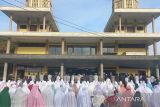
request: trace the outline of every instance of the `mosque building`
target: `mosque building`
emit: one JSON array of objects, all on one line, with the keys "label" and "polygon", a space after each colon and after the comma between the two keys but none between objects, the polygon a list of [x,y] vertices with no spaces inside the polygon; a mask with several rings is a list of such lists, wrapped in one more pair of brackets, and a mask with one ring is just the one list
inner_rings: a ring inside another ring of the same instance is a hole
[{"label": "mosque building", "polygon": [[[79,75],[77,74],[86,75],[93,75],[97,74],[99,76],[99,80],[103,80],[108,75],[124,75],[125,73],[132,74],[146,74],[147,76],[156,75],[159,79],[159,72],[160,58],[157,53],[157,42],[160,41],[160,34],[156,32],[155,24],[155,19],[160,16],[160,9],[146,9],[138,8],[138,0],[113,0],[112,7],[112,13],[104,29],[104,32],[94,33],[96,32],[60,32],[56,22],[55,18],[52,13],[52,4],[51,0],[26,0],[26,7],[22,8],[14,6],[15,7],[0,7],[1,11],[10,18],[9,25],[9,31],[4,32],[0,31],[0,38],[6,39],[6,43],[5,52],[0,53],[0,80],[6,80],[11,72],[14,80],[24,77],[49,74],[54,75],[58,75],[62,78],[66,75]],[[149,55],[148,47],[153,44],[153,51],[154,55]],[[147,32],[147,26],[152,23],[152,33]],[[17,25],[17,29],[14,33],[12,26],[14,21]]]}]

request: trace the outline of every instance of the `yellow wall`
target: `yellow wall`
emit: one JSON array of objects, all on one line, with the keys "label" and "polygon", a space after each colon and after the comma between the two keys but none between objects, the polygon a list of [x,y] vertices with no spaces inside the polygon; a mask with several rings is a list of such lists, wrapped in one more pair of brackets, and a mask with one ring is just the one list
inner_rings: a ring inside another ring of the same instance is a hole
[{"label": "yellow wall", "polygon": [[16,54],[46,54],[49,52],[47,52],[45,47],[17,47],[16,52]]},{"label": "yellow wall", "polygon": [[146,49],[144,48],[118,48],[118,55],[121,55],[125,53],[126,52],[144,52],[146,56]]},{"label": "yellow wall", "polygon": [[17,31],[22,32],[27,32],[29,30],[27,29],[20,29]]}]

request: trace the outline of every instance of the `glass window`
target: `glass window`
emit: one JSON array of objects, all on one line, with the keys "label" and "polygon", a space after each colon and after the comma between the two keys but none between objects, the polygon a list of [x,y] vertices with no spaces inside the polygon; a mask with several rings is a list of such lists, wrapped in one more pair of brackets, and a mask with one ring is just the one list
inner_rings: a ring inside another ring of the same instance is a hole
[{"label": "glass window", "polygon": [[68,55],[95,55],[96,51],[95,47],[81,46],[71,46],[73,47],[68,47],[67,52],[68,50]]},{"label": "glass window", "polygon": [[27,29],[27,25],[20,25],[20,29]]},{"label": "glass window", "polygon": [[49,47],[49,54],[58,55],[62,54],[61,53],[61,47],[59,46],[53,46]]},{"label": "glass window", "polygon": [[103,54],[105,55],[114,54],[115,52],[115,47],[104,47],[103,50]]},{"label": "glass window", "polygon": [[[123,26],[121,26],[121,30],[124,31],[125,29],[125,27]],[[117,26],[117,27],[119,31],[119,26]]]},{"label": "glass window", "polygon": [[[43,25],[40,25],[40,29],[43,30]],[[45,28],[46,30],[46,25]]]},{"label": "glass window", "polygon": [[137,26],[137,30],[139,31],[143,31],[144,29],[144,27],[142,26]]},{"label": "glass window", "polygon": [[91,48],[91,55],[95,55],[96,53],[96,49],[95,48]]},{"label": "glass window", "polygon": [[78,47],[75,47],[74,51],[75,49],[75,54],[78,55],[82,55],[82,48]]},{"label": "glass window", "polygon": [[37,25],[30,25],[30,31],[37,31]]},{"label": "glass window", "polygon": [[82,48],[82,55],[90,55],[91,51],[90,53],[90,48],[89,47],[86,47]]},{"label": "glass window", "polygon": [[127,32],[133,33],[134,31],[135,33],[135,27],[133,26],[128,26],[127,28]]},{"label": "glass window", "polygon": [[68,50],[68,55],[74,55],[74,48],[73,47],[69,47]]}]

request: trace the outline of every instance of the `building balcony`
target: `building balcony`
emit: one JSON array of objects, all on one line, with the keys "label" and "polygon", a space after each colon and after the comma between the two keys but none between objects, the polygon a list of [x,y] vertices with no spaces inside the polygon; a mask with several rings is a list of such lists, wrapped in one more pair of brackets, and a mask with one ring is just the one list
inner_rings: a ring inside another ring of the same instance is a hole
[{"label": "building balcony", "polygon": [[62,63],[66,65],[74,66],[75,65],[81,65],[85,64],[95,66],[99,65],[99,63],[103,63],[106,65],[123,66],[139,67],[140,68],[147,67],[148,65],[153,66],[158,65],[156,64],[160,65],[160,56],[142,56],[138,55],[132,56],[126,56],[104,55],[84,56],[79,56],[71,55],[73,56],[65,55],[25,55],[7,54],[1,54],[0,57],[0,62],[3,63],[5,62],[19,64],[43,64],[52,66],[55,65],[59,65]]},{"label": "building balcony", "polygon": [[6,38],[10,38],[11,40],[11,41],[15,42],[30,43],[30,42],[35,43],[45,43],[47,39],[49,43],[50,41],[51,43],[55,41],[61,43],[62,39],[66,39],[64,40],[68,43],[98,43],[96,42],[102,39],[104,43],[110,43],[112,44],[116,42],[114,41],[118,41],[118,43],[123,43],[142,44],[152,44],[154,40],[159,41],[160,41],[160,33],[87,33],[83,32],[79,33],[69,32],[0,32],[0,37]]}]

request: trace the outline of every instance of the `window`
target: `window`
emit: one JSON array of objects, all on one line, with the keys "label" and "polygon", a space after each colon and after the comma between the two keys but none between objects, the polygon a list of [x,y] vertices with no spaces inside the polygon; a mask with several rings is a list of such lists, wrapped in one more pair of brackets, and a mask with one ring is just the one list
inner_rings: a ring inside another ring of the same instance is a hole
[{"label": "window", "polygon": [[81,46],[69,46],[67,52],[68,50],[68,55],[95,55],[95,49],[96,51],[95,47]]},{"label": "window", "polygon": [[144,29],[144,27],[142,26],[137,26],[137,30],[139,31],[143,31]]},{"label": "window", "polygon": [[135,33],[135,27],[133,26],[128,26],[127,28],[127,32],[133,33],[134,31]]},{"label": "window", "polygon": [[27,29],[27,25],[20,25],[20,29]]},{"label": "window", "polygon": [[73,47],[69,47],[68,50],[68,55],[74,55],[74,48]]},{"label": "window", "polygon": [[82,55],[82,49],[79,47],[75,47],[74,50],[75,50],[75,54],[78,55]]},{"label": "window", "polygon": [[61,55],[61,47],[59,46],[50,46],[49,49],[49,54],[57,55]]},{"label": "window", "polygon": [[91,55],[95,55],[96,51],[95,47],[92,47],[91,50]]},{"label": "window", "polygon": [[[121,26],[121,30],[124,31],[125,27],[123,26]],[[117,27],[119,31],[119,26],[117,26]]]},{"label": "window", "polygon": [[37,25],[30,25],[30,31],[37,31]]},{"label": "window", "polygon": [[[40,30],[43,30],[43,25],[40,25]],[[46,30],[46,25],[45,28]]]},{"label": "window", "polygon": [[111,55],[115,54],[115,47],[113,46],[106,46],[108,47],[104,47],[103,50],[103,54],[106,55]]}]

